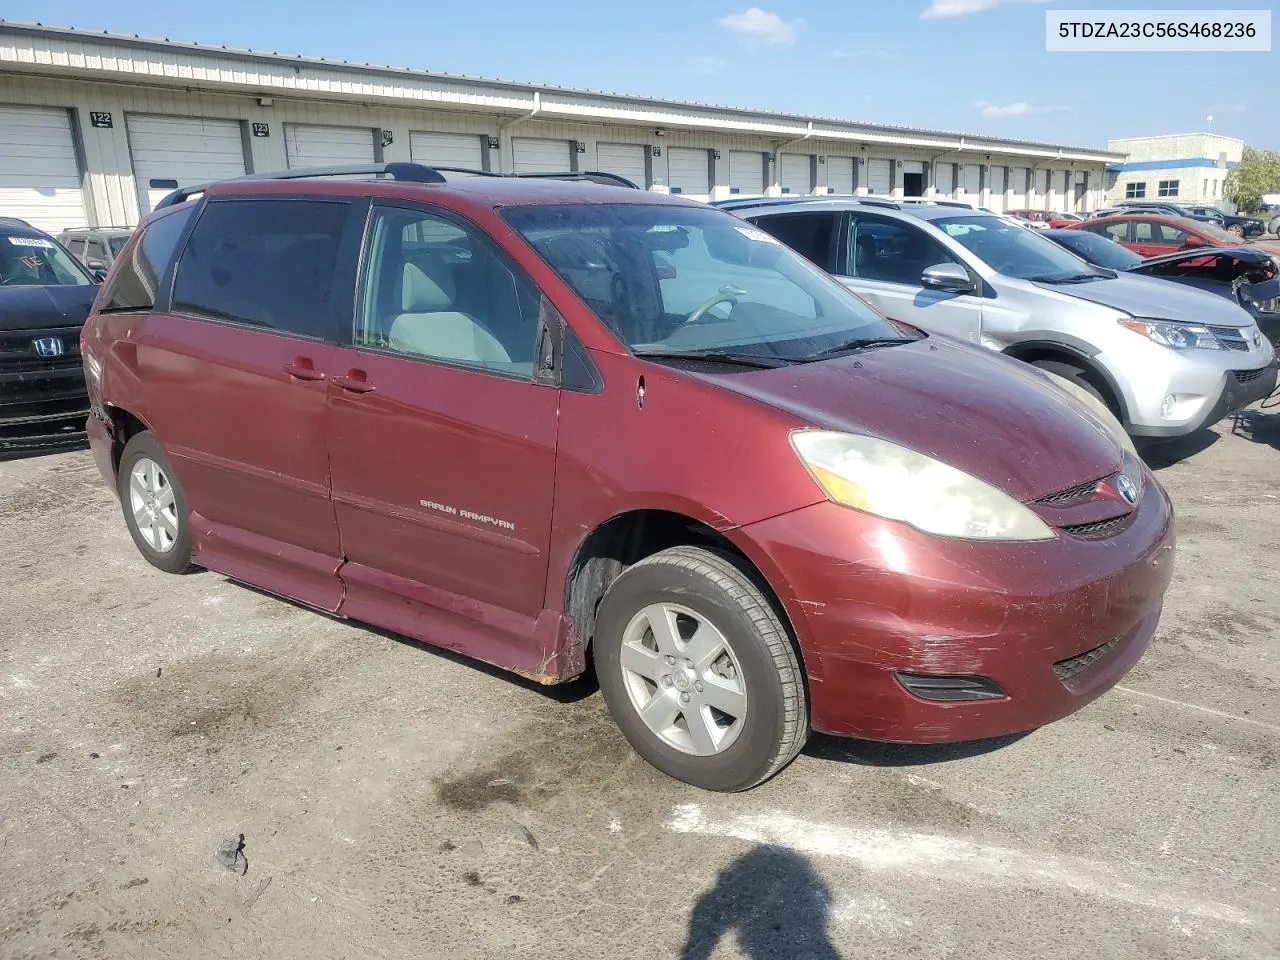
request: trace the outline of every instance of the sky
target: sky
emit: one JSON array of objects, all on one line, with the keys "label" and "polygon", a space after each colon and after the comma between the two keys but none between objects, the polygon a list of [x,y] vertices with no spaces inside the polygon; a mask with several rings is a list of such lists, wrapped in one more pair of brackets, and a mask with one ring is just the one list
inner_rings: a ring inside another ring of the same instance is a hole
[{"label": "sky", "polygon": [[186,3],[161,0],[4,0],[0,15],[9,19],[541,83],[1084,146],[1103,146],[1108,138],[1210,130],[1280,150],[1280,53],[1051,53],[1045,51],[1045,9],[1270,9],[1279,32],[1278,0],[827,0],[648,0],[628,3],[555,0],[378,0],[372,3],[289,0],[226,0]]}]

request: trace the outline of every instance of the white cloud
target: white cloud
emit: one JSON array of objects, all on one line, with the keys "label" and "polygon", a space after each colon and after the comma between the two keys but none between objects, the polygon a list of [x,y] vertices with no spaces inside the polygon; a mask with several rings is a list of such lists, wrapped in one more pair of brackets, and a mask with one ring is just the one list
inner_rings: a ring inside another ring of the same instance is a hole
[{"label": "white cloud", "polygon": [[688,60],[688,72],[701,75],[711,75],[721,73],[728,67],[728,63],[723,59],[712,56],[702,56]]},{"label": "white cloud", "polygon": [[1228,115],[1241,114],[1247,112],[1248,106],[1241,104],[1228,104],[1224,105],[1217,105],[1210,108],[1209,113],[1216,115]]},{"label": "white cloud", "polygon": [[835,59],[846,59],[851,57],[854,55],[848,51],[839,49],[832,51],[831,56]]},{"label": "white cloud", "polygon": [[897,58],[895,54],[886,49],[861,49],[851,50],[837,49],[831,52],[832,59],[840,59],[891,60]]},{"label": "white cloud", "polygon": [[794,43],[799,28],[805,22],[799,19],[793,22],[787,22],[776,14],[757,7],[752,7],[744,11],[728,15],[719,20],[720,25],[731,31],[740,35],[749,42],[774,45]]},{"label": "white cloud", "polygon": [[1013,102],[1006,104],[996,104],[983,101],[977,101],[972,105],[978,109],[984,117],[999,119],[1067,111],[1072,108],[1065,106],[1037,106],[1024,101]]},{"label": "white cloud", "polygon": [[937,19],[963,16],[986,11],[1004,5],[1013,3],[1028,4],[1041,4],[1053,1],[1051,0],[931,0],[930,4],[920,15],[920,19]]}]

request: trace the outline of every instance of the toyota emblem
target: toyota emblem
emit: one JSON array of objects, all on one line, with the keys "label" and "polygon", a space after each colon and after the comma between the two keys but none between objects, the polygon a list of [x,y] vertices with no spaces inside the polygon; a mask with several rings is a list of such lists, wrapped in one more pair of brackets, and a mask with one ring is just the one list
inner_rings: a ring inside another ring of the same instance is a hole
[{"label": "toyota emblem", "polygon": [[1138,498],[1138,490],[1136,485],[1127,475],[1120,475],[1117,480],[1116,487],[1120,495],[1128,504],[1135,505]]},{"label": "toyota emblem", "polygon": [[52,358],[62,356],[64,352],[64,345],[62,339],[57,337],[46,337],[33,340],[33,345],[36,355],[43,358]]}]

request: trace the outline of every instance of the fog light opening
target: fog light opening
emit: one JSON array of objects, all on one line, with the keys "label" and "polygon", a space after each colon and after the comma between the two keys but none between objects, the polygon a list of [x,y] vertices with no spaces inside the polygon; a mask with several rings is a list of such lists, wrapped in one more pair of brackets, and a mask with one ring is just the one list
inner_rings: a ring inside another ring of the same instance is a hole
[{"label": "fog light opening", "polygon": [[945,702],[995,700],[1007,697],[1007,693],[991,678],[973,675],[933,675],[899,672],[895,675],[901,684],[913,695],[925,700]]}]

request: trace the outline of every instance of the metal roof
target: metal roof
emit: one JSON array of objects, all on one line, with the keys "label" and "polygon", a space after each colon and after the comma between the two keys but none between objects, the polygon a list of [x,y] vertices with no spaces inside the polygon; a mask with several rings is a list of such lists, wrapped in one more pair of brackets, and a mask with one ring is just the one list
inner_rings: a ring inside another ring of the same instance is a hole
[{"label": "metal roof", "polygon": [[[637,123],[651,120],[624,116],[617,108],[642,106],[713,113],[725,120],[741,123],[768,120],[794,125],[790,129],[760,130],[761,134],[824,139],[859,139],[877,140],[925,147],[976,152],[989,151],[1095,162],[1122,160],[1126,154],[1095,148],[967,134],[953,131],[854,121],[840,118],[669,99],[547,84],[540,84],[412,68],[192,42],[0,19],[0,33],[81,43],[104,42],[164,53],[194,55],[296,68],[303,67],[358,74],[442,82],[471,87],[528,94],[536,99],[539,93],[613,101],[613,109],[592,113],[589,105],[544,104],[542,112],[564,118],[576,117],[584,122]],[[63,76],[111,72],[105,68],[74,65],[70,57],[59,56],[46,63],[4,56],[0,48],[0,67],[62,67]],[[687,117],[689,127],[704,126],[718,118],[703,115]],[[166,80],[164,75],[142,74],[147,80]],[[278,92],[275,87],[262,87],[265,95]]]}]

